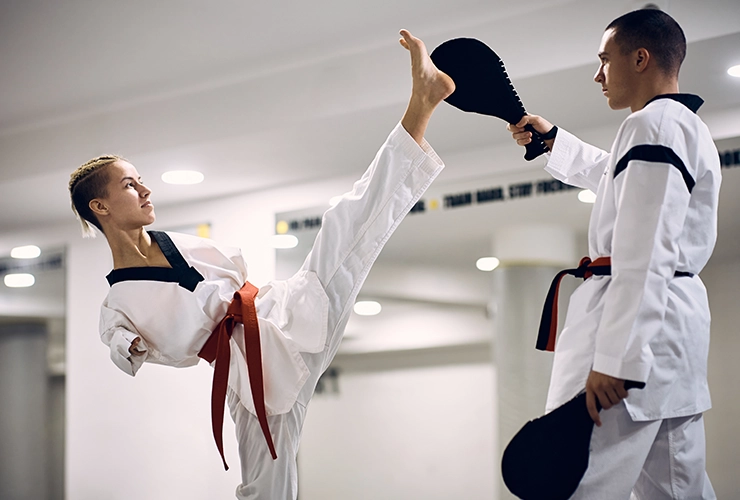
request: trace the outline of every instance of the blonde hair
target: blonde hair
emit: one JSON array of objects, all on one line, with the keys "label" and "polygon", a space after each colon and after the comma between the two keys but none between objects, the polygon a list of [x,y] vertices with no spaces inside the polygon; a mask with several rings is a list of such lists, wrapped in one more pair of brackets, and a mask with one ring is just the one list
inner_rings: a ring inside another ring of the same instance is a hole
[{"label": "blonde hair", "polygon": [[117,161],[128,161],[117,155],[104,155],[92,159],[80,166],[70,175],[69,188],[71,203],[71,207],[81,224],[83,237],[95,238],[96,234],[93,226],[103,233],[102,226],[89,206],[90,201],[94,199],[107,196],[108,175],[104,172],[106,167]]}]

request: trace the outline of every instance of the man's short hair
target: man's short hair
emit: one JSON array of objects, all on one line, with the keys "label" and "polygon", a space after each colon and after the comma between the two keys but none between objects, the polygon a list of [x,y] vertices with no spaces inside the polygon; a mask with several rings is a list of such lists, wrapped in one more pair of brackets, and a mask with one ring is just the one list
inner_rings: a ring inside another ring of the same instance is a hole
[{"label": "man's short hair", "polygon": [[677,75],[686,53],[686,41],[684,33],[680,26],[672,17],[660,10],[647,8],[630,12],[614,20],[607,26],[606,30],[614,29],[614,39],[623,54],[628,54],[640,48],[646,49],[655,60],[659,68],[669,75]]}]

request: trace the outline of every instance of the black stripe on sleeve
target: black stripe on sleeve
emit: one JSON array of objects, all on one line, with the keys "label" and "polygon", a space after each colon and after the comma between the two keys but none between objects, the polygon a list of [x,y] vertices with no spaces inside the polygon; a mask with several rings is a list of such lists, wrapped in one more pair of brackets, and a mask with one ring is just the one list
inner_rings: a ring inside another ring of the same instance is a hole
[{"label": "black stripe on sleeve", "polygon": [[690,194],[695,186],[695,181],[689,172],[681,159],[672,149],[665,146],[657,145],[638,145],[631,149],[617,162],[614,173],[615,178],[626,169],[630,161],[641,161],[670,164],[677,168],[681,173]]}]

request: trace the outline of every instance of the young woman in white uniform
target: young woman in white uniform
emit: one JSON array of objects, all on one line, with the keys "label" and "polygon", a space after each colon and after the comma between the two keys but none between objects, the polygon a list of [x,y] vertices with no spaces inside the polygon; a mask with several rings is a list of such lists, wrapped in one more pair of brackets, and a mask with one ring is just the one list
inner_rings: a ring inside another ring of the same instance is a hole
[{"label": "young woman in white uniform", "polygon": [[[611,257],[611,275],[589,277],[571,297],[564,328],[557,342],[546,411],[551,411],[586,389],[588,410],[597,426],[592,434],[590,464],[573,499],[629,499],[631,494],[642,500],[678,498],[707,499],[716,498],[705,470],[705,443],[702,413],[711,407],[707,378],[710,315],[705,287],[698,276],[710,257],[716,240],[717,206],[721,177],[717,151],[707,127],[695,113],[703,101],[697,96],[678,93],[678,72],[686,47],[682,30],[671,17],[656,9],[631,12],[613,21],[604,33],[599,54],[601,64],[595,76],[612,109],[630,108],[633,113],[622,122],[610,154],[587,144],[561,129],[551,142],[546,170],[562,182],[593,190],[597,195],[589,227],[589,258]],[[516,126],[509,127],[520,146],[528,143],[532,135],[521,127],[528,123],[543,134],[554,126],[539,116],[527,116]],[[643,390],[624,391],[624,380],[647,383]],[[605,410],[599,415],[595,403],[597,398]]]},{"label": "young woman in white uniform", "polygon": [[236,492],[239,499],[294,499],[298,496],[296,456],[306,409],[320,377],[336,353],[356,297],[372,265],[391,234],[444,166],[423,137],[434,108],[455,89],[452,80],[434,67],[421,40],[402,29],[400,43],[411,52],[413,87],[407,110],[367,170],[340,202],[325,213],[313,248],[299,272],[288,280],[272,282],[258,290],[247,282],[247,268],[238,249],[222,247],[209,240],[186,235],[145,230],[155,219],[150,190],[143,184],[135,167],[120,157],[110,156],[90,160],[73,174],[69,185],[74,207],[86,229],[92,223],[106,236],[113,256],[114,270],[107,276],[112,287],[101,308],[100,337],[109,347],[113,363],[133,377],[145,361],[184,368],[198,363],[201,357],[214,362],[214,435],[221,451],[220,420],[223,416],[223,398],[227,399],[236,428],[243,479]]}]

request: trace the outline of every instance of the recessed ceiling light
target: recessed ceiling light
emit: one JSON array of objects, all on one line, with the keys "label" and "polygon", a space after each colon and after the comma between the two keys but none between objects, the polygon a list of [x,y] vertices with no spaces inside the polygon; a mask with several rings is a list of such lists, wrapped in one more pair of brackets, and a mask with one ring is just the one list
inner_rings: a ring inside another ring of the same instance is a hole
[{"label": "recessed ceiling light", "polygon": [[595,203],[596,199],[596,194],[591,191],[591,190],[586,189],[581,191],[578,194],[578,198],[581,202],[590,204]]},{"label": "recessed ceiling light", "polygon": [[356,314],[364,316],[369,316],[376,315],[380,313],[382,309],[381,304],[375,301],[359,301],[355,303],[353,310]]},{"label": "recessed ceiling light", "polygon": [[271,241],[273,248],[280,249],[287,249],[296,247],[298,243],[298,239],[296,236],[288,234],[276,234],[278,235],[273,235]]},{"label": "recessed ceiling light", "polygon": [[19,273],[15,274],[9,274],[5,275],[4,280],[4,284],[8,287],[13,288],[17,288],[28,287],[33,286],[35,282],[35,278],[32,274],[24,273]]},{"label": "recessed ceiling light", "polygon": [[38,257],[41,253],[40,248],[34,245],[28,245],[16,247],[11,250],[11,257],[18,259],[30,259]]},{"label": "recessed ceiling light", "polygon": [[485,257],[483,258],[479,258],[476,262],[476,266],[478,270],[485,271],[492,271],[499,266],[500,262],[498,258],[492,257]]},{"label": "recessed ceiling light", "polygon": [[732,76],[740,78],[740,64],[730,67],[727,71],[727,73]]},{"label": "recessed ceiling light", "polygon": [[161,177],[162,181],[169,184],[188,185],[201,183],[204,179],[204,175],[200,172],[191,170],[174,170],[163,173]]}]

